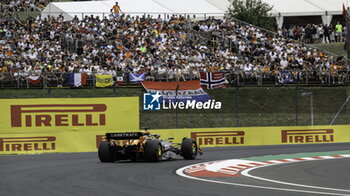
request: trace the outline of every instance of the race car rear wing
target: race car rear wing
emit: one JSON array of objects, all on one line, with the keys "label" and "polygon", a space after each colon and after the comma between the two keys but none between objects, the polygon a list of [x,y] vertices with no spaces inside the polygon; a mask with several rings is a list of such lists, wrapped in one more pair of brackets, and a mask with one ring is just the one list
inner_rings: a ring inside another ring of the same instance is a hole
[{"label": "race car rear wing", "polygon": [[106,133],[106,139],[123,140],[138,139],[142,136],[144,136],[144,133],[142,132],[124,132],[122,133]]}]

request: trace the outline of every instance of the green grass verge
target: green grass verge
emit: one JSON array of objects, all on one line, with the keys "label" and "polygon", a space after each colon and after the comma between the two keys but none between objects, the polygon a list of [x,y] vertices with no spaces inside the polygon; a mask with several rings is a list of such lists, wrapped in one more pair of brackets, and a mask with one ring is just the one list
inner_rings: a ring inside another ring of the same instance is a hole
[{"label": "green grass verge", "polygon": [[257,157],[243,158],[241,158],[245,160],[256,161],[267,161],[276,160],[287,159],[300,158],[311,157],[324,156],[343,155],[350,154],[350,150],[345,150],[341,151],[336,151],[318,152],[300,153],[294,154],[290,154],[272,155]]},{"label": "green grass verge", "polygon": [[[349,94],[350,87],[287,87],[283,88],[269,87],[242,87],[240,88],[234,88],[218,89],[207,91],[211,97],[217,101],[221,101],[223,106],[221,110],[179,110],[177,119],[176,110],[142,111],[142,94],[145,92],[143,88],[118,88],[114,90],[109,88],[99,89],[16,89],[0,89],[0,99],[9,98],[54,98],[115,97],[140,96],[140,127],[148,127],[161,129],[176,128],[178,118],[178,128],[224,127],[268,126],[283,126],[310,125],[311,119],[310,97],[306,96],[301,96],[301,93],[307,91],[313,92],[314,125],[328,125],[346,99]],[[348,105],[341,114],[335,124],[350,124],[350,119],[349,109]]]},{"label": "green grass verge", "polygon": [[311,44],[311,46],[322,49],[323,50],[333,53],[340,56],[345,56],[346,58],[347,54],[346,51],[344,49],[344,42],[337,42],[335,43],[327,43],[315,44]]}]

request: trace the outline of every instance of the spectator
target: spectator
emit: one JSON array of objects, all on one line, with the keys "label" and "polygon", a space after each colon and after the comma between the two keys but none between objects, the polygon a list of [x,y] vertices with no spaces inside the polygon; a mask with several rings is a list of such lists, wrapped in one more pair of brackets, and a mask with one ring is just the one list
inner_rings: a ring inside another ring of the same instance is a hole
[{"label": "spectator", "polygon": [[[328,26],[324,25],[323,27],[324,37],[324,41],[325,43],[330,43],[331,42],[330,35],[330,31]],[[328,42],[327,41],[328,39]]]},{"label": "spectator", "polygon": [[120,14],[120,12],[122,12],[118,3],[117,1],[113,7],[112,6],[111,13],[113,10],[114,14],[114,15],[116,19],[119,18]]},{"label": "spectator", "polygon": [[337,25],[335,27],[335,33],[336,31],[335,38],[336,42],[340,42],[342,41],[342,37],[343,27],[340,23],[341,22],[337,22]]},{"label": "spectator", "polygon": [[308,24],[305,29],[305,43],[309,43],[307,44],[313,43],[312,38],[312,26],[311,28],[310,24]]}]

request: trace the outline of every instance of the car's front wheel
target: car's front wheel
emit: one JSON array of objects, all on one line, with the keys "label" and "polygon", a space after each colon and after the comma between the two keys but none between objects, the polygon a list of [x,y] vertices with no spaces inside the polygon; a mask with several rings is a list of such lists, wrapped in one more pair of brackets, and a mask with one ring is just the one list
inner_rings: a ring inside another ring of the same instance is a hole
[{"label": "car's front wheel", "polygon": [[198,147],[195,140],[194,140],[190,138],[185,138],[187,139],[183,139],[181,146],[181,154],[185,160],[191,160],[195,159],[198,153]]}]

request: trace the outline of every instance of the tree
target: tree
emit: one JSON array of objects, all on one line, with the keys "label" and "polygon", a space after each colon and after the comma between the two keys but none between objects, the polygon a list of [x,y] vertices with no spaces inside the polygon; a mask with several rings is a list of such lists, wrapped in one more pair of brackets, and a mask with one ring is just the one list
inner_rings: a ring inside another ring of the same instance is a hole
[{"label": "tree", "polygon": [[268,5],[270,4],[265,3],[260,0],[229,0],[230,4],[227,13],[229,16],[248,23],[270,30],[276,30],[276,22],[274,18],[269,12],[272,10],[273,6]]}]

